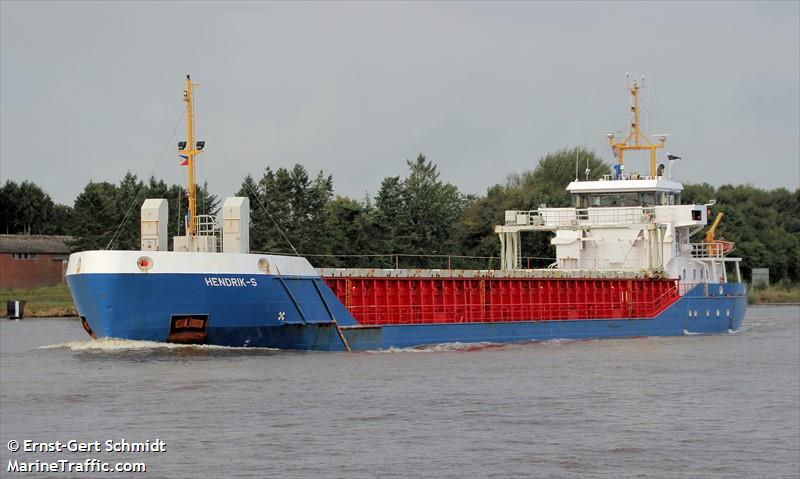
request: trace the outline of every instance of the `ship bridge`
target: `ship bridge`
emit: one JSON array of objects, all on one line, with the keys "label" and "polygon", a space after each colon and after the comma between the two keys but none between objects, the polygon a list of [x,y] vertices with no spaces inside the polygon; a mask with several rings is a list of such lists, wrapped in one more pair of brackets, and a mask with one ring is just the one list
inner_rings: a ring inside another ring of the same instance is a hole
[{"label": "ship bridge", "polygon": [[[588,271],[592,274],[642,274],[654,277],[680,278],[682,286],[712,282],[727,282],[726,263],[732,262],[740,279],[738,264],[741,258],[727,258],[727,254],[734,250],[733,243],[714,239],[713,235],[721,217],[721,212],[702,243],[691,243],[690,238],[706,228],[713,203],[681,205],[682,184],[672,179],[672,162],[680,157],[666,153],[670,168],[657,164],[657,150],[665,148],[667,134],[657,134],[658,141],[653,143],[640,128],[638,102],[641,85],[634,81],[630,87],[632,120],[628,134],[619,141],[611,131],[607,136],[616,162],[613,166],[613,173],[596,180],[573,181],[566,188],[571,196],[571,206],[564,208],[541,206],[535,210],[506,210],[503,224],[495,227],[501,243],[501,269],[506,270],[522,270],[520,233],[528,231],[547,231],[555,234],[550,243],[556,248],[556,260],[549,268],[566,272]],[[626,174],[624,158],[628,151],[649,151],[650,171],[648,175]]]},{"label": "ship bridge", "polygon": [[680,196],[683,189],[681,183],[659,176],[652,177],[635,174],[615,177],[609,174],[599,180],[589,181],[573,181],[566,188],[571,194],[573,206],[577,208],[600,207],[624,207],[637,206],[650,207],[658,205],[680,205]]},{"label": "ship bridge", "polygon": [[550,243],[556,247],[556,260],[549,268],[565,272],[580,271],[604,275],[614,273],[679,278],[686,285],[716,280],[727,282],[725,262],[734,262],[738,273],[738,258],[725,257],[732,250],[725,250],[715,243],[691,243],[690,238],[705,228],[708,222],[709,207],[714,204],[680,204],[681,183],[662,177],[620,176],[590,181],[573,181],[567,188],[572,197],[572,207],[550,207],[543,205],[535,210],[506,210],[504,224],[494,227],[501,243],[501,268],[505,270],[521,270],[521,232],[549,231],[555,234]]}]

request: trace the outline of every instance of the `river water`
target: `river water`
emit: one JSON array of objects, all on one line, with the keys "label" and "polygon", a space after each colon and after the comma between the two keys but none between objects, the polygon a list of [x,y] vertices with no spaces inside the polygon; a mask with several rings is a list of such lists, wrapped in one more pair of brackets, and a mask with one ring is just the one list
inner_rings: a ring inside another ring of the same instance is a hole
[{"label": "river water", "polygon": [[[100,477],[104,474],[8,472],[9,463],[98,460],[114,464],[130,461],[146,464],[148,477],[341,477],[345,478],[470,477],[601,477],[796,478],[800,476],[800,306],[763,306],[749,308],[742,331],[733,334],[595,341],[554,341],[513,345],[447,345],[418,350],[357,353],[305,353],[268,350],[166,345],[141,342],[89,340],[77,321],[61,319],[0,321],[0,477]],[[9,452],[8,441],[100,443],[100,452]],[[157,439],[165,442],[164,452],[108,452],[106,446]]]}]

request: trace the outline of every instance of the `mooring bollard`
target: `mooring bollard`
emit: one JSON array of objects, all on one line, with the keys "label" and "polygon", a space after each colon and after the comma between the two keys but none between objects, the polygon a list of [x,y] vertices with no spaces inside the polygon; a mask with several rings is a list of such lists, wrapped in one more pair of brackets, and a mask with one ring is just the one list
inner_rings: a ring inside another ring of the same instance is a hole
[{"label": "mooring bollard", "polygon": [[24,315],[24,308],[26,301],[22,300],[8,300],[7,303],[7,319],[11,320],[14,319],[22,319]]}]

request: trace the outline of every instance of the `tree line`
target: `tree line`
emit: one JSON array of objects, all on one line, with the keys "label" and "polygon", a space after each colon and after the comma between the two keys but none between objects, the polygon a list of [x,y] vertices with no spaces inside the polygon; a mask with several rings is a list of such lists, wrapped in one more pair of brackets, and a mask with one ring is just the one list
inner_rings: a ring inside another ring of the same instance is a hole
[{"label": "tree line", "polygon": [[[333,177],[320,170],[315,176],[299,163],[291,168],[266,168],[260,176],[246,175],[236,195],[249,197],[251,210],[250,246],[252,251],[305,255],[318,267],[446,267],[499,268],[499,242],[492,226],[503,223],[505,209],[534,210],[542,204],[557,207],[570,205],[569,195],[564,189],[576,176],[576,159],[580,160],[581,178],[595,179],[611,172],[609,165],[591,151],[580,147],[560,150],[543,155],[533,169],[509,175],[503,183],[489,187],[484,195],[462,194],[455,185],[442,181],[438,167],[423,155],[407,162],[407,175],[384,178],[375,195],[358,199],[335,195]],[[186,188],[151,177],[145,181],[128,172],[119,183],[89,182],[71,206],[57,204],[38,186],[26,180],[19,184],[9,180],[0,189],[0,225],[7,234],[65,234],[74,237],[69,245],[74,250],[139,248],[139,210],[145,198],[166,198],[170,206],[169,236],[186,233]],[[704,203],[716,198],[715,211],[722,210],[726,215],[716,235],[735,242],[742,259],[742,272],[748,279],[753,267],[769,267],[772,280],[800,281],[800,189],[791,192],[784,188],[766,190],[747,185],[714,187],[706,183],[684,185],[683,203]],[[543,267],[554,261],[555,252],[547,234],[523,235],[522,253],[527,266]],[[199,214],[217,215],[221,203],[205,183],[197,188]]]}]

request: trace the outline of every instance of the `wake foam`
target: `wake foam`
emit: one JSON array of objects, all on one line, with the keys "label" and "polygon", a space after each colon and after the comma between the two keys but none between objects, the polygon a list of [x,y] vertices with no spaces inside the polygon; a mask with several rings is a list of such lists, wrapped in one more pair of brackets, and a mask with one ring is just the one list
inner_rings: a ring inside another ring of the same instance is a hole
[{"label": "wake foam", "polygon": [[756,325],[749,325],[745,326],[740,326],[740,328],[735,330],[732,329],[728,329],[728,334],[737,334],[742,333],[748,331],[754,327]]},{"label": "wake foam", "polygon": [[386,349],[366,351],[366,352],[379,354],[412,353],[426,353],[449,352],[455,352],[472,351],[509,346],[505,344],[490,342],[476,342],[472,343],[456,342],[443,343],[401,348],[397,347],[393,347]]},{"label": "wake foam", "polygon": [[[525,341],[503,343],[491,342],[451,342],[408,347],[392,347],[385,349],[364,351],[370,353],[384,354],[389,353],[430,353],[453,352],[465,352],[504,348],[525,347],[531,345],[558,345],[574,343],[582,341],[593,341],[595,340],[573,339],[562,339],[533,339]],[[597,340],[600,341],[608,341],[606,340]]]},{"label": "wake foam", "polygon": [[216,345],[206,345],[180,344],[150,341],[117,339],[115,338],[102,338],[80,341],[74,341],[51,345],[40,346],[38,349],[64,349],[76,352],[88,351],[107,352],[152,351],[185,350],[208,350],[241,351],[264,350],[272,351],[277,350],[272,348],[240,347],[232,347]]}]

